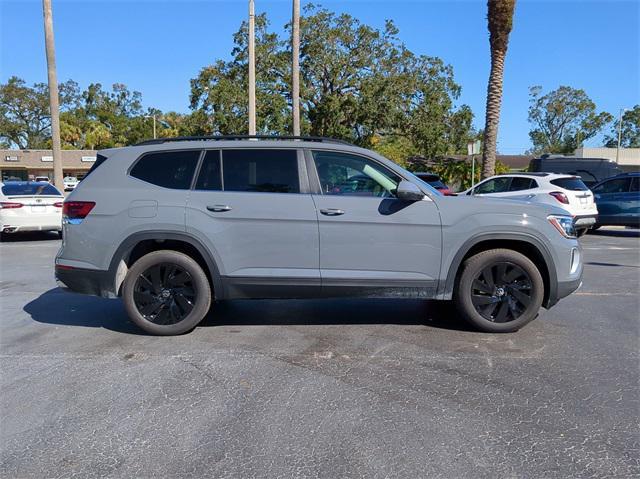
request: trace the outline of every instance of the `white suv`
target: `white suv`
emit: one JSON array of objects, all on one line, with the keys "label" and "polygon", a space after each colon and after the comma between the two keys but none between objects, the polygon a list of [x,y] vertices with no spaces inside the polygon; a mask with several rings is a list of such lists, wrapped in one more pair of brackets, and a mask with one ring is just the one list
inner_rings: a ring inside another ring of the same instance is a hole
[{"label": "white suv", "polygon": [[503,198],[511,200],[522,200],[537,203],[544,203],[560,207],[569,212],[574,219],[574,224],[579,236],[583,234],[596,223],[598,213],[593,194],[578,176],[562,174],[544,173],[521,173],[493,176],[481,182],[462,193],[467,195]]}]

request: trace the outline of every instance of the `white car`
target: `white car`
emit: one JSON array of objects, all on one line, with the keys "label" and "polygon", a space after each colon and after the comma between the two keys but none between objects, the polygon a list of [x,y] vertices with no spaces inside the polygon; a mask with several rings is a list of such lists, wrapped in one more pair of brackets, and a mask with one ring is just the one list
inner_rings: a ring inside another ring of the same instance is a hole
[{"label": "white car", "polygon": [[530,173],[510,174],[494,176],[480,182],[472,188],[461,193],[467,195],[493,197],[514,200],[522,200],[534,203],[542,203],[549,204],[563,208],[574,218],[574,224],[580,237],[596,223],[598,213],[593,194],[578,176],[564,174],[540,173]]},{"label": "white car", "polygon": [[70,191],[74,189],[78,185],[79,181],[76,177],[65,177],[63,180],[64,186],[64,190],[66,191]]},{"label": "white car", "polygon": [[60,237],[62,236],[62,215],[64,196],[53,185],[43,182],[17,181],[0,183],[0,221],[2,237],[8,234],[29,231],[57,231]]}]

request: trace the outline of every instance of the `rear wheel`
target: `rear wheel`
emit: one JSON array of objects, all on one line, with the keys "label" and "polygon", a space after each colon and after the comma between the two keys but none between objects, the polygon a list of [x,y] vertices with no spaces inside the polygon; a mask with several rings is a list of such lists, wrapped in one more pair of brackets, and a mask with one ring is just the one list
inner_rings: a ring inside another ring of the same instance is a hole
[{"label": "rear wheel", "polygon": [[174,251],[163,250],[150,253],[139,259],[128,272],[123,285],[123,297],[125,308],[132,321],[148,333],[159,335],[175,335],[184,333],[196,327],[208,312],[211,304],[211,289],[206,275],[197,262],[185,254]]},{"label": "rear wheel", "polygon": [[454,291],[454,301],[458,310],[466,320],[482,331],[495,333],[516,331],[536,317],[542,304],[544,293],[544,285],[541,274],[533,262],[519,252],[506,249],[495,249],[478,253],[465,261]]}]

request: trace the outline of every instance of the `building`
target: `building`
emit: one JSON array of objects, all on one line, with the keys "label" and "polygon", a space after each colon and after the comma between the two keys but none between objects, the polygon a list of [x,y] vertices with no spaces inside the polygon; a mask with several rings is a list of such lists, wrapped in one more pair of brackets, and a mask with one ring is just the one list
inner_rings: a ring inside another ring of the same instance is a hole
[{"label": "building", "polygon": [[[0,150],[0,175],[3,181],[12,180],[32,180],[39,176],[45,176],[53,180],[53,158],[51,150]],[[62,150],[63,176],[73,176],[81,178],[86,174],[96,160],[96,150]]]},{"label": "building", "polygon": [[640,167],[640,148],[620,148],[618,153],[618,148],[597,147],[599,148],[585,148],[575,149],[574,156],[578,158],[597,158],[608,159],[616,161],[617,158],[619,166],[628,171],[637,171]]}]

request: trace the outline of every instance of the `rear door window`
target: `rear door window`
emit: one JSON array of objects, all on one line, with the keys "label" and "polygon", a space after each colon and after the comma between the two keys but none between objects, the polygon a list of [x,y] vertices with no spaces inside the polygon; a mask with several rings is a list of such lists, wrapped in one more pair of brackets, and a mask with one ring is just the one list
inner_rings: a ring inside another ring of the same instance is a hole
[{"label": "rear door window", "polygon": [[508,191],[519,191],[526,190],[534,188],[537,184],[534,186],[535,181],[529,178],[517,177],[513,177]]},{"label": "rear door window", "polygon": [[631,192],[636,192],[640,191],[640,177],[633,177],[630,189]]},{"label": "rear door window", "polygon": [[580,178],[561,178],[555,179],[550,181],[550,183],[561,188],[572,191],[586,191],[589,189]]},{"label": "rear door window", "polygon": [[201,165],[196,184],[196,190],[222,190],[221,155],[220,150],[214,150],[212,151],[207,151]]},{"label": "rear door window", "polygon": [[273,193],[300,193],[300,188],[297,157],[297,150],[273,149],[235,149],[222,151],[222,162],[223,180],[222,184],[224,191],[256,192]]},{"label": "rear door window", "polygon": [[200,154],[200,150],[190,150],[188,151],[172,151],[152,153],[144,155],[134,166],[130,172],[131,176],[149,183],[166,188],[175,189],[189,189]]},{"label": "rear door window", "polygon": [[474,189],[474,194],[481,194],[500,193],[508,191],[509,186],[511,179],[510,177],[503,177],[499,178],[495,178],[487,181],[481,184]]}]

